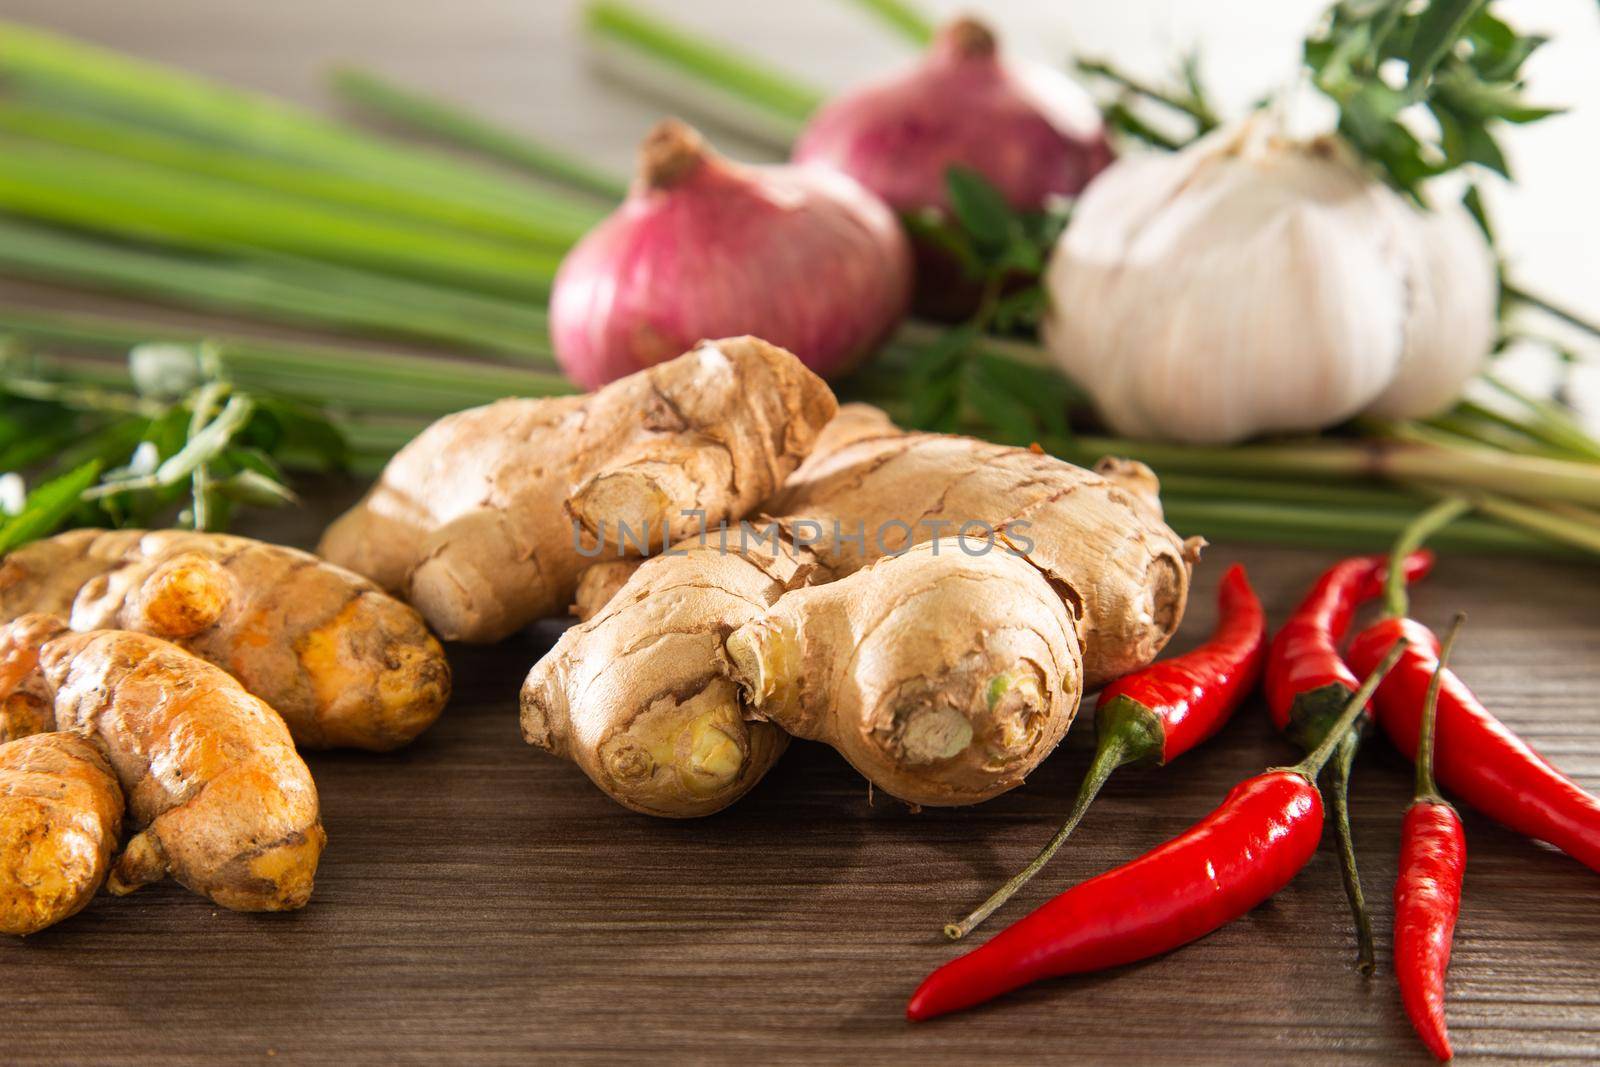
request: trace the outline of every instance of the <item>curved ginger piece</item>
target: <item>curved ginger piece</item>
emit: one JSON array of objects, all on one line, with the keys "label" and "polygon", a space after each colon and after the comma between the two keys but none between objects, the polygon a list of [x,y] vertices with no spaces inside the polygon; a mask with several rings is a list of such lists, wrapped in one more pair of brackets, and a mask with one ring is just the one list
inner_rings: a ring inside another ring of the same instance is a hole
[{"label": "curved ginger piece", "polygon": [[660,816],[689,817],[714,813],[742,795],[770,768],[787,744],[788,736],[770,724],[749,720],[722,646],[728,627],[756,619],[783,591],[802,580],[808,564],[786,544],[753,546],[744,552],[723,552],[712,542],[646,560],[599,615],[569,630],[530,673],[521,691],[522,728],[525,741],[577,763],[605,792],[632,809]]},{"label": "curved ginger piece", "polygon": [[228,671],[285,718],[298,745],[309,748],[348,747],[385,751],[407,744],[436,720],[449,696],[451,676],[442,650],[414,611],[361,578],[305,552],[231,535],[179,531],[77,530],[21,547],[0,561],[0,623],[34,611],[67,617],[73,630],[125,629],[166,639]]},{"label": "curved ginger piece", "polygon": [[787,592],[766,613],[731,632],[724,647],[752,714],[773,722],[794,736],[828,742],[877,787],[913,805],[975,804],[1013,788],[1054,749],[1072,722],[1081,698],[1083,673],[1076,620],[1042,574],[1023,559],[982,542],[950,538],[918,545],[902,555],[887,557],[840,580]]},{"label": "curved ginger piece", "polygon": [[146,635],[112,630],[73,632],[35,616],[23,616],[0,632],[0,648],[21,643],[23,634],[38,640],[36,677],[27,682],[50,694],[58,730],[91,738],[105,753],[126,795],[136,833],[111,868],[110,890],[121,895],[168,876],[232,910],[273,911],[301,908],[308,900],[325,838],[314,784],[279,715],[225,672],[171,644]]},{"label": "curved ginger piece", "polygon": [[836,408],[828,387],[787,351],[749,337],[715,341],[582,397],[506,400],[449,416],[429,427],[395,456],[368,497],[328,528],[318,552],[405,596],[444,638],[480,642],[499,640],[537,619],[566,613],[588,553],[618,551],[621,524],[655,547],[683,538],[701,527],[744,516],[775,491],[798,464]]},{"label": "curved ginger piece", "polygon": [[77,913],[86,906],[106,879],[111,854],[118,841],[124,806],[123,795],[108,763],[92,742],[75,734],[43,733],[0,745],[0,933],[23,935],[34,933]]}]

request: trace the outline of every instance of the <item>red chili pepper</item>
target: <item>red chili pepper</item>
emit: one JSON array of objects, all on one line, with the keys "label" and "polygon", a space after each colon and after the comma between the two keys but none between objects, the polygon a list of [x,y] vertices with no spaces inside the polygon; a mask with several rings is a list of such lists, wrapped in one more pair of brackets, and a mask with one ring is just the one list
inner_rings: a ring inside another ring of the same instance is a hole
[{"label": "red chili pepper", "polygon": [[1459,912],[1466,853],[1464,829],[1457,811],[1439,795],[1433,776],[1433,755],[1437,708],[1443,671],[1462,619],[1459,615],[1445,643],[1425,699],[1416,765],[1417,779],[1415,796],[1404,817],[1399,875],[1395,886],[1394,951],[1396,972],[1403,1005],[1417,1033],[1439,1061],[1447,1061],[1453,1057],[1444,1011],[1444,980],[1452,949],[1453,935]]},{"label": "red chili pepper", "polygon": [[1101,692],[1097,705],[1097,761],[1114,760],[1104,773],[1127,763],[1148,759],[1163,765],[1213,736],[1254,689],[1260,678],[1265,656],[1265,615],[1243,567],[1235,564],[1223,575],[1218,594],[1218,621],[1208,642],[1188,653],[1160,662],[1111,683]]},{"label": "red chili pepper", "polygon": [[1344,731],[1354,725],[1374,687],[1402,649],[1397,647],[1350,701],[1340,730],[1295,768],[1269,770],[1236,786],[1214,812],[1178,837],[1135,860],[1066,891],[996,936],[987,944],[942,966],[921,983],[908,1004],[907,1017],[915,1022],[970,1007],[1037,980],[1117,966],[1167,952],[1211,932],[1249,911],[1290,882],[1316,852],[1323,825],[1323,808],[1314,780]]},{"label": "red chili pepper", "polygon": [[[1388,564],[1388,556],[1366,556],[1344,559],[1325,572],[1273,640],[1265,668],[1265,686],[1268,708],[1276,726],[1305,751],[1316,749],[1358,685],[1357,678],[1345,664],[1338,651],[1357,607],[1379,594]],[[1375,966],[1371,921],[1364,900],[1351,837],[1348,801],[1349,775],[1364,733],[1364,728],[1349,732],[1336,752],[1329,772],[1334,823],[1342,879],[1357,932],[1359,970],[1370,975]],[[1419,580],[1432,569],[1433,554],[1418,551],[1405,557],[1405,581]]]},{"label": "red chili pepper", "polygon": [[[1306,750],[1314,749],[1358,685],[1358,680],[1340,656],[1340,648],[1357,607],[1380,594],[1387,563],[1386,555],[1347,558],[1326,571],[1273,639],[1265,673],[1265,688],[1269,712],[1279,730],[1293,734]],[[1405,579],[1411,583],[1429,574],[1435,560],[1431,552],[1412,552],[1406,559]]]},{"label": "red chili pepper", "polygon": [[1218,593],[1219,617],[1209,641],[1189,653],[1159,662],[1113,682],[1100,693],[1096,714],[1097,750],[1067,820],[1054,837],[1028,865],[960,923],[947,924],[944,931],[953,940],[967,935],[1045,866],[1076,827],[1096,795],[1117,768],[1134,763],[1165,764],[1215,734],[1253,690],[1261,674],[1265,650],[1265,616],[1243,567],[1236,564],[1224,574]]},{"label": "red chili pepper", "polygon": [[[1435,775],[1454,796],[1495,820],[1530,837],[1549,842],[1591,868],[1600,871],[1600,801],[1555,768],[1487,710],[1451,670],[1444,672],[1438,710]],[[1378,722],[1392,742],[1409,758],[1416,753],[1424,694],[1438,663],[1438,640],[1427,627],[1413,620],[1387,618],[1355,637],[1348,654],[1350,666],[1359,672],[1400,635],[1410,641],[1410,649],[1374,699]]]},{"label": "red chili pepper", "polygon": [[[1551,765],[1484,708],[1451,670],[1441,672],[1441,694],[1438,705],[1435,775],[1453,794],[1497,821],[1531,837],[1547,841],[1600,872],[1600,801]],[[1438,665],[1438,639],[1425,626],[1409,618],[1405,584],[1391,577],[1385,584],[1387,617],[1357,636],[1348,652],[1348,664],[1358,671],[1375,661],[1397,638],[1404,637],[1411,646],[1392,676],[1378,691],[1374,700],[1377,719],[1388,736],[1408,757],[1416,753],[1425,693]],[[1403,557],[1432,533],[1471,509],[1464,500],[1446,500],[1418,517],[1400,537],[1392,557]]]}]

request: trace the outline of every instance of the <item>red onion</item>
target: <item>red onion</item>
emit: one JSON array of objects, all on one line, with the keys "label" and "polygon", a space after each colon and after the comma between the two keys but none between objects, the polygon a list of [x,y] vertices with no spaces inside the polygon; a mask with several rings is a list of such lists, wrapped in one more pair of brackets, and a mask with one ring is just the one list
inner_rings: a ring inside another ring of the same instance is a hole
[{"label": "red onion", "polygon": [[[943,26],[923,60],[908,71],[844,95],[821,109],[803,131],[794,151],[795,162],[824,164],[853,176],[902,214],[949,209],[945,172],[954,164],[983,173],[1017,211],[1041,210],[1053,196],[1074,196],[1113,158],[1094,105],[1085,92],[1063,74],[1038,64],[1008,64],[999,57],[995,36],[980,22],[964,17]],[[974,295],[947,253],[918,244],[918,310],[947,317],[961,314]]]},{"label": "red onion", "polygon": [[797,162],[821,162],[855,177],[900,212],[948,208],[945,173],[954,164],[980,171],[1017,210],[1040,210],[1051,196],[1077,194],[1112,158],[1093,105],[1083,91],[1063,75],[1042,66],[1014,66],[1000,60],[994,35],[980,23],[963,17],[942,28],[924,59],[909,71],[842,96],[821,109],[802,132],[793,155]]},{"label": "red onion", "polygon": [[891,211],[854,180],[823,168],[738,165],[712,153],[698,133],[678,120],[665,120],[650,133],[641,150],[641,172],[625,202],[571,250],[558,272],[550,304],[550,327],[558,360],[571,379],[590,389],[685,352],[703,339],[752,334],[788,349],[821,375],[843,372],[885,340],[905,314],[910,294],[911,261],[908,244]]}]

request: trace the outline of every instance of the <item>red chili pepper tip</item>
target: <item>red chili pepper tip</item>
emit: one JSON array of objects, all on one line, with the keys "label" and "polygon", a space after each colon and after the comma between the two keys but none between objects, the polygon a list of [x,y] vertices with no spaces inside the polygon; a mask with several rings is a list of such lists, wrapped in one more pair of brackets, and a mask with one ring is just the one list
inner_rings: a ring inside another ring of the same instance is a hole
[{"label": "red chili pepper tip", "polygon": [[1451,805],[1437,801],[1419,800],[1410,806],[1403,821],[1400,872],[1394,891],[1394,960],[1403,1006],[1415,1030],[1436,1058],[1447,1061],[1453,1056],[1444,1012],[1445,980],[1460,903],[1466,855],[1464,830],[1459,816]]}]

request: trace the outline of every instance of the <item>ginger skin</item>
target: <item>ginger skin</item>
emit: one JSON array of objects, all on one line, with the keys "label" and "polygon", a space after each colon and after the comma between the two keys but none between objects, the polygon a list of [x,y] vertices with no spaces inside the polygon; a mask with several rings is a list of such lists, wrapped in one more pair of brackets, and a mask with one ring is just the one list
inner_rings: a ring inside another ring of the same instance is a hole
[{"label": "ginger skin", "polygon": [[0,745],[0,933],[23,935],[35,933],[83,910],[105,881],[112,853],[118,841],[124,808],[123,794],[106,759],[90,740],[73,734],[41,733]]},{"label": "ginger skin", "polygon": [[[227,671],[283,716],[300,747],[351,747],[385,752],[410,742],[438,718],[450,694],[450,672],[442,650],[416,612],[359,577],[304,552],[236,536],[178,531],[75,530],[19,548],[0,561],[0,623],[33,611],[63,616],[75,630],[116,629],[144,633],[170,641]],[[37,704],[37,695],[21,694],[18,708],[0,713],[21,724],[24,704]]]},{"label": "ginger skin", "polygon": [[587,558],[619,551],[621,523],[658,547],[690,535],[700,527],[743,516],[774,492],[808,452],[837,407],[828,387],[786,351],[751,337],[705,342],[699,348],[582,397],[506,400],[446,417],[432,425],[397,454],[367,497],[328,528],[318,552],[407,598],[447,640],[494,642],[538,619],[566,612]]},{"label": "ginger skin", "polygon": [[86,738],[104,753],[125,793],[135,833],[111,868],[109,889],[120,896],[168,876],[226,908],[244,911],[280,911],[303,907],[311,895],[316,867],[325,842],[315,787],[281,717],[224,671],[174,645],[147,635],[109,630],[74,632],[49,617],[25,616],[0,629],[0,649],[19,662],[18,648],[34,647],[35,674],[18,683],[47,694],[54,709],[56,730]]},{"label": "ginger skin", "polygon": [[[833,744],[878,787],[913,804],[972,804],[1018,785],[1066,733],[1083,691],[1151,662],[1180,623],[1198,543],[1184,543],[1161,521],[1154,478],[1141,464],[1116,464],[1100,475],[1031,451],[955,437],[901,433],[871,409],[846,408],[839,434],[827,434],[771,505],[783,534],[776,544],[685,544],[641,564],[589,620],[569,630],[529,675],[522,693],[524,739],[575,761],[611,796],[639,810],[674,816],[700,815],[731,803],[765,773],[778,750],[750,742],[766,724]],[[705,776],[707,744],[687,741],[710,713],[731,744],[719,751],[714,782]]]},{"label": "ginger skin", "polygon": [[787,592],[764,613],[730,633],[724,647],[751,714],[772,722],[794,736],[828,742],[871,781],[910,804],[931,805],[975,804],[1015,787],[1060,741],[1075,715],[1083,689],[1081,653],[1073,616],[1042,574],[1021,558],[952,537],[918,545],[902,555],[887,557],[840,580]]}]

